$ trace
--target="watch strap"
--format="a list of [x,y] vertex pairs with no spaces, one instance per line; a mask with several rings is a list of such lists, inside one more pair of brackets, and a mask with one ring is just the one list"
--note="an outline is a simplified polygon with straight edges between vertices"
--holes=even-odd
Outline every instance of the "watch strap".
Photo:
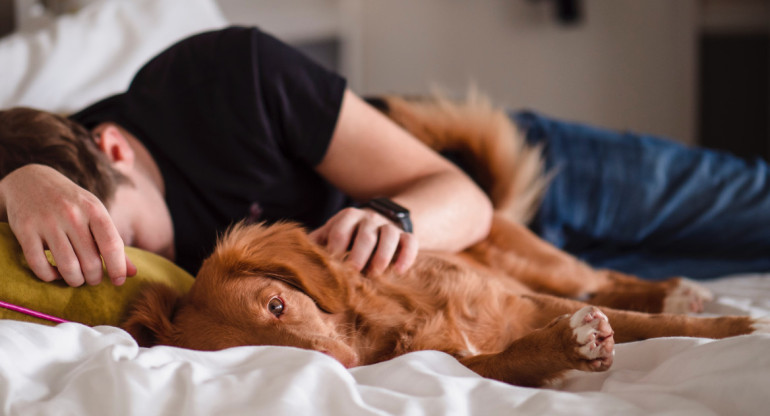
[[413,232],[413,228],[410,216],[409,210],[386,197],[379,197],[368,201],[362,205],[364,207],[369,208],[377,212],[386,217],[400,227],[406,232],[411,233]]

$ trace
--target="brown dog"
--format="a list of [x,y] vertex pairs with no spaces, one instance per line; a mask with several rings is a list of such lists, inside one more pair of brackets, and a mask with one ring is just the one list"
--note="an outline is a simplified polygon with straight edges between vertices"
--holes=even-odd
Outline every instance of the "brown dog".
[[[691,282],[676,278],[661,282],[648,282],[610,271],[593,269],[543,241],[520,224],[533,210],[545,182],[538,151],[525,146],[506,116],[478,98],[465,105],[453,105],[447,101],[411,102],[391,97],[377,103],[383,111],[434,148],[460,152],[469,171],[490,196],[497,210],[490,235],[482,242],[459,254],[421,252],[414,266],[403,276],[389,272],[377,277],[366,277],[310,241],[303,229],[294,224],[236,225],[221,239],[214,253],[205,261],[189,293],[182,295],[162,285],[149,285],[135,303],[123,327],[143,346],[162,344],[212,351],[239,345],[283,345],[322,351],[349,367],[379,362],[411,351],[438,350],[449,353],[480,375],[519,385],[542,386],[571,369],[602,371],[611,367],[615,342],[679,335],[719,338],[767,330],[768,324],[745,317],[701,318],[659,312],[697,312],[710,295]],[[568,298],[585,298],[586,303]]]

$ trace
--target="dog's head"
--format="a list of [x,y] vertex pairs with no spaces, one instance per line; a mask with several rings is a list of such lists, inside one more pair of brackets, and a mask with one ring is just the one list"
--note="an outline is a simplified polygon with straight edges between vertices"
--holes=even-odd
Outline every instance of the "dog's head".
[[147,286],[134,304],[123,326],[143,347],[161,344],[201,350],[215,350],[244,345],[284,345],[326,352],[348,367],[358,365],[358,356],[346,342],[341,320],[346,316],[349,291],[347,269],[310,241],[303,229],[293,224],[281,223],[272,226],[239,224],[230,229],[220,240],[213,254],[205,260],[189,293],[183,296],[162,285]]

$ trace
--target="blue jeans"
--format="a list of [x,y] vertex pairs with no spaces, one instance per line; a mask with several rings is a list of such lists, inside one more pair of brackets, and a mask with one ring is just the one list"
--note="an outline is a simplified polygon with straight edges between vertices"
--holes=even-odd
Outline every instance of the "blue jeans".
[[688,147],[671,141],[644,135],[616,132],[584,125],[554,120],[532,112],[511,113],[517,125],[524,129],[528,142],[543,144],[547,169],[557,172],[530,227],[542,238],[596,267],[614,269],[650,279],[680,275],[698,279],[705,279],[734,273],[770,271],[770,171],[768,164],[762,160],[747,161],[723,152]]

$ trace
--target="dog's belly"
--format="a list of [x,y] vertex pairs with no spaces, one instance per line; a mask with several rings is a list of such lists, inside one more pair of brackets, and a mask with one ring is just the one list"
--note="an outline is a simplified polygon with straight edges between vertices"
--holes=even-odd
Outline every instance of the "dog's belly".
[[431,349],[443,351],[459,357],[501,351],[512,341],[533,330],[530,321],[531,305],[520,296],[531,292],[516,280],[455,256],[438,254],[420,255],[411,272],[399,277],[395,283],[403,289],[407,289],[415,303],[406,308],[409,315],[405,326],[408,339],[404,344],[405,351]]

